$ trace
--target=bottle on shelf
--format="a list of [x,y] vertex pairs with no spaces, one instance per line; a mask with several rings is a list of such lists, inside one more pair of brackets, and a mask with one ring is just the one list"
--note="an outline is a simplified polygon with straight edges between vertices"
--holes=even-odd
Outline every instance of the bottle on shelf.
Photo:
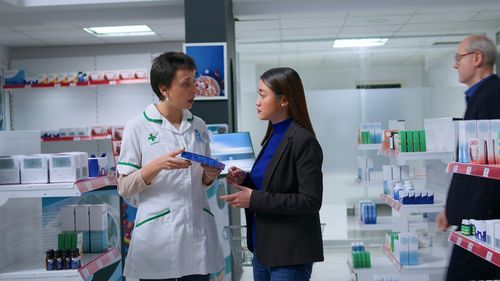
[[46,251],[46,259],[45,257],[46,270],[49,271],[55,270],[55,254],[53,249],[51,249]]

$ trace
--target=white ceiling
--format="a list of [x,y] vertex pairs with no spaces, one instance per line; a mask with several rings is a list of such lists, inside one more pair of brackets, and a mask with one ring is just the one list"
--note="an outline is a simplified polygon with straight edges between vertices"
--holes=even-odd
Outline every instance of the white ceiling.
[[[353,53],[353,50],[340,50],[330,48],[334,38],[390,37],[387,46],[363,50],[363,59],[376,61],[390,58],[397,63],[412,63],[421,59],[424,54],[436,54],[450,52],[466,34],[475,33],[494,34],[500,30],[500,0],[418,0],[274,0],[233,0],[233,12],[236,19],[236,30],[237,50],[242,60],[271,63],[280,63],[291,60],[297,63],[327,63]],[[184,4],[182,0],[150,0],[146,1],[128,0],[67,0],[2,0],[0,4],[0,46],[13,47],[36,47],[123,43],[184,41]],[[155,36],[115,38],[97,38],[83,31],[84,26],[147,24],[156,32]],[[438,42],[442,43],[449,42],[453,44],[433,45]],[[52,5],[43,7],[41,3]],[[63,2],[71,3],[62,6]]]

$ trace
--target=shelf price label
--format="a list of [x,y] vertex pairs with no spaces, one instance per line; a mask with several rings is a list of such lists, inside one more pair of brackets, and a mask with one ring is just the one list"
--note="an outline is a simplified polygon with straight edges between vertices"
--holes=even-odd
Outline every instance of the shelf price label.
[[90,273],[88,270],[88,268],[84,268],[81,272],[82,277],[85,279],[89,278],[91,274]]
[[493,255],[493,253],[489,251],[488,251],[485,258],[487,261],[491,262]]
[[102,269],[104,266],[101,259],[98,259],[96,262],[96,264],[98,268],[98,269]]
[[483,175],[483,177],[488,177],[489,175],[489,170],[490,172],[489,168],[484,168]]
[[462,238],[460,237],[458,237],[456,243],[458,246],[461,246]]
[[474,244],[471,242],[469,242],[467,248],[468,251],[472,252],[472,251]]
[[106,176],[104,179],[104,183],[106,186],[110,185],[110,181]]
[[453,173],[457,173],[458,171],[458,167],[459,169],[458,165],[454,165],[453,168]]
[[468,166],[466,170],[466,175],[470,175],[471,173],[472,167],[470,166]]

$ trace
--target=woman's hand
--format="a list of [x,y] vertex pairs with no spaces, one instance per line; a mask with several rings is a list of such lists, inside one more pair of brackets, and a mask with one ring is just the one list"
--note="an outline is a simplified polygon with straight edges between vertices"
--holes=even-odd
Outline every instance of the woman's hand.
[[221,199],[225,201],[231,206],[237,208],[249,208],[250,206],[250,201],[253,190],[247,187],[237,184],[233,183],[232,185],[238,189],[239,191],[236,193],[228,195],[220,196],[220,200]]
[[186,149],[182,148],[177,150],[176,150],[165,154],[154,160],[158,166],[161,170],[168,170],[183,169],[187,168],[191,166],[191,161],[182,158],[176,157],[179,155]]
[[241,185],[243,182],[247,174],[245,171],[239,168],[233,166],[228,169],[227,179],[226,177],[226,179],[228,184],[231,185]]
[[205,165],[201,165],[203,169],[202,183],[207,186],[211,185],[215,179],[219,176],[222,171],[222,170],[218,168]]
[[168,170],[183,169],[187,168],[191,166],[191,162],[187,160],[176,157],[185,150],[182,148],[177,150],[167,153],[157,158],[148,164],[141,168],[141,174],[144,181],[147,185],[151,184],[154,178],[163,170]]

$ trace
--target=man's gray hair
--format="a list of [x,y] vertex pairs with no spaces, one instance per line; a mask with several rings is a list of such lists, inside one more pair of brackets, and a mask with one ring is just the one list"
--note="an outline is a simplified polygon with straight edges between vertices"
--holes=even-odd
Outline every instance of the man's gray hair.
[[497,52],[495,44],[487,37],[483,35],[472,35],[468,37],[469,43],[467,49],[468,52],[479,52],[483,54],[484,58],[484,64],[488,66],[492,66],[496,63]]

